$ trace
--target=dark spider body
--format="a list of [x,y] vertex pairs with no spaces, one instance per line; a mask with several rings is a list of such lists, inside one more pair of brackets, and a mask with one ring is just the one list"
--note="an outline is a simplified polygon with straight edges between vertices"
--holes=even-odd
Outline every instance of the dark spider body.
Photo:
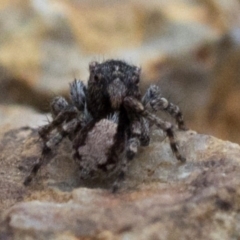
[[[170,141],[171,148],[176,157],[179,161],[183,162],[186,160],[179,153],[177,144],[174,137],[173,125],[155,116],[152,112],[159,110],[166,111],[175,118],[179,128],[184,130],[185,128],[181,112],[177,106],[169,102],[161,96],[159,88],[152,84],[142,97],[139,89],[140,73],[140,68],[117,60],[109,60],[102,63],[92,62],[89,66],[90,74],[87,87],[80,81],[75,80],[70,86],[70,91],[71,103],[68,103],[64,98],[60,97],[54,98],[51,105],[51,109],[53,118],[52,122],[46,125],[39,130],[39,134],[42,139],[44,144],[41,156],[38,161],[34,166],[29,176],[25,179],[24,184],[27,185],[31,182],[43,163],[50,155],[53,148],[61,142],[63,138],[67,137],[72,141],[73,147],[73,157],[80,167],[80,177],[86,176],[93,177],[95,172],[101,171],[108,175],[112,173],[116,174],[116,180],[113,185],[113,191],[117,190],[122,179],[124,178],[128,162],[133,159],[138,150],[139,146],[147,146],[149,143],[149,134],[151,125],[155,125],[165,131]],[[114,121],[117,125],[113,136],[108,135],[109,141],[103,139],[105,135],[98,130],[100,123],[110,116],[114,116]],[[84,148],[88,143],[88,139],[92,137],[96,139],[97,144],[103,153],[104,158],[92,157]],[[105,120],[102,131],[112,128]],[[106,146],[101,146],[106,142]]]
[[141,94],[138,86],[140,74],[140,68],[126,64],[125,62],[114,60],[110,60],[100,64],[94,62],[89,65],[90,75],[88,83],[87,100],[87,106],[89,111],[92,115],[94,119],[99,119],[106,118],[109,114],[113,113],[121,108],[123,101],[126,96],[131,96],[139,100],[141,99]]

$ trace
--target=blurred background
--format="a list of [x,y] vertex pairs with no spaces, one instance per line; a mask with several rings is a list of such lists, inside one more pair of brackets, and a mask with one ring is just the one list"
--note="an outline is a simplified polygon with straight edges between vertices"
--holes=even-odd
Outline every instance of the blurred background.
[[90,61],[103,61],[110,58],[122,59],[135,65],[142,67],[142,74],[141,87],[143,92],[152,83],[158,84],[162,90],[162,94],[174,103],[179,105],[183,111],[187,126],[204,134],[211,134],[220,138],[240,143],[240,0],[234,0],[89,0],[0,0],[0,121],[8,122],[10,118],[16,122],[29,116],[25,113],[33,110],[42,114],[49,112],[49,102],[56,95],[68,96],[68,83],[75,78],[80,79],[86,82],[88,78],[88,65]]

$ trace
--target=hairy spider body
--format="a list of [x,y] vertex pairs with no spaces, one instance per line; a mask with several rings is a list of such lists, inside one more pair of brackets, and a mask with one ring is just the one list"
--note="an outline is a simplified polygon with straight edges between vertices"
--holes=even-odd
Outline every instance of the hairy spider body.
[[[85,178],[84,176],[94,176],[94,173],[101,171],[107,174],[117,172],[116,180],[113,185],[113,191],[117,190],[121,181],[124,177],[127,170],[127,164],[135,155],[138,151],[139,146],[147,146],[150,140],[149,133],[151,125],[155,125],[165,131],[170,141],[171,148],[176,157],[179,161],[184,162],[185,160],[179,152],[174,136],[173,125],[170,123],[162,120],[153,114],[154,111],[163,110],[168,112],[177,122],[179,129],[184,130],[185,127],[180,109],[175,105],[169,102],[161,96],[159,88],[152,84],[142,97],[139,89],[140,73],[140,68],[118,60],[109,60],[102,63],[92,62],[89,66],[89,70],[90,74],[87,87],[80,81],[75,80],[70,86],[70,91],[71,103],[68,103],[64,98],[60,97],[54,98],[51,104],[51,109],[53,120],[39,130],[39,134],[42,139],[44,144],[41,156],[33,167],[29,176],[25,179],[24,184],[28,185],[43,163],[48,160],[51,156],[52,149],[61,142],[63,138],[67,137],[72,141],[73,147],[73,156],[80,168],[80,177]],[[101,152],[105,151],[103,159],[88,154],[86,150],[89,145],[88,141],[91,137],[103,142],[103,138],[104,134],[98,129],[100,123],[108,118],[112,119],[115,123],[115,127],[114,134],[110,136],[108,142]],[[106,121],[104,126],[108,126]]]
[[140,73],[140,69],[138,67],[132,66],[121,61],[114,60],[110,60],[100,64],[96,62],[91,63],[89,67],[90,75],[88,83],[87,100],[88,111],[92,114],[93,118],[98,119],[108,117],[106,116],[121,108],[123,100],[126,96],[130,96],[134,97],[140,101],[141,95],[138,86]]

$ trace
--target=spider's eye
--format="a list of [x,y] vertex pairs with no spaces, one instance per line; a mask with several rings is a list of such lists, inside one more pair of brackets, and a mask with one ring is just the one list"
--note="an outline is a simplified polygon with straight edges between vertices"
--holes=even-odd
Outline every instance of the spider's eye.
[[133,76],[132,78],[132,82],[137,85],[139,84],[139,76]]
[[95,82],[99,82],[101,78],[101,75],[99,74],[95,74],[94,77],[93,77]]
[[94,77],[95,82],[96,81],[100,80],[99,79],[99,78],[96,74]]

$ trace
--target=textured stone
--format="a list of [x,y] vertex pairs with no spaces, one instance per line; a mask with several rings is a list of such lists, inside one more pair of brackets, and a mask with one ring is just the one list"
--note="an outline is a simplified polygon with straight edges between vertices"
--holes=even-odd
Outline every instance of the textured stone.
[[225,142],[210,136],[198,134],[192,131],[178,132],[176,136],[180,146],[180,151],[188,159],[185,164],[178,163],[170,149],[168,140],[158,141],[162,134],[157,131],[153,131],[153,140],[149,147],[142,148],[137,156],[130,164],[126,179],[123,183],[120,191],[116,194],[111,193],[111,183],[97,182],[91,184],[80,182],[78,175],[77,166],[71,158],[71,147],[67,140],[57,149],[57,154],[48,165],[43,167],[29,188],[23,187],[22,182],[39,155],[41,145],[38,140],[36,130],[29,128],[21,128],[9,131],[0,137],[1,181],[0,195],[1,197],[2,221],[0,229],[0,239],[62,239],[134,239],[222,239],[240,238],[239,232],[240,186],[240,146],[229,142]]

